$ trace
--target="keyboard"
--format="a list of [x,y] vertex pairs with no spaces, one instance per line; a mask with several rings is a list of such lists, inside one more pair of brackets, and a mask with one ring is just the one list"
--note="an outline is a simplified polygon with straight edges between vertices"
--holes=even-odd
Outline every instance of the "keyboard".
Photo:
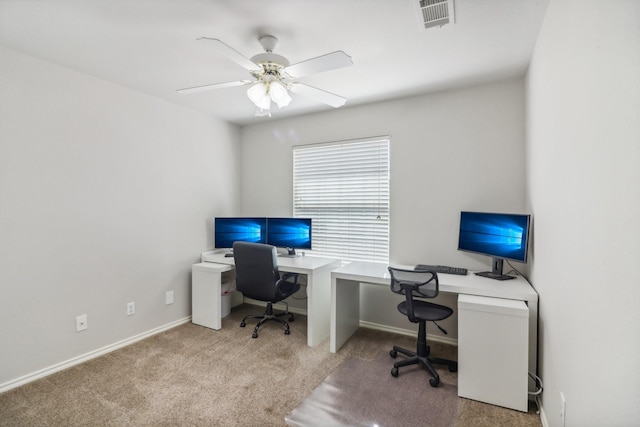
[[449,274],[462,275],[467,275],[467,269],[459,267],[455,267],[439,265],[431,265],[417,264],[414,269],[417,270],[427,270],[434,271],[437,273]]

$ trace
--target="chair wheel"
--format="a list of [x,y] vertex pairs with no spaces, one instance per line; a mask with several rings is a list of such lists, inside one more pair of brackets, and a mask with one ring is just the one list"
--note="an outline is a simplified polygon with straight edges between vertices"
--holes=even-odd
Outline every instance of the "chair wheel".
[[458,368],[457,370],[457,364],[450,364],[448,368],[449,372],[457,372]]
[[289,322],[293,322],[295,319],[293,315],[290,315],[289,319],[288,320]]
[[241,322],[240,325],[240,327],[245,327],[246,325],[246,323],[245,322]]
[[432,387],[437,387],[439,383],[439,378],[431,378],[430,377],[429,382]]
[[390,372],[393,377],[398,377],[398,368],[395,367],[391,369],[391,372]]
[[290,330],[286,329],[284,332],[285,335],[289,335],[290,334]]
[[389,353],[392,358],[396,358],[397,356],[397,351],[395,350],[391,350]]
[[258,338],[258,334],[257,333],[253,333],[252,336],[252,338]]

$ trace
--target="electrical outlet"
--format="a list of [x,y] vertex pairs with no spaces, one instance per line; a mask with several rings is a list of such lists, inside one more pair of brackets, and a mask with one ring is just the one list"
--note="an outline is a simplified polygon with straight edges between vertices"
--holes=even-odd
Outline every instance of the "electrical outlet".
[[563,427],[565,426],[566,410],[566,400],[564,395],[561,391],[560,394],[560,412],[561,424]]
[[87,318],[87,314],[83,314],[76,317],[76,331],[79,332],[88,328]]
[[129,316],[135,314],[135,302],[129,302],[127,305],[127,316]]
[[174,291],[167,291],[165,297],[165,305],[169,305],[174,303]]

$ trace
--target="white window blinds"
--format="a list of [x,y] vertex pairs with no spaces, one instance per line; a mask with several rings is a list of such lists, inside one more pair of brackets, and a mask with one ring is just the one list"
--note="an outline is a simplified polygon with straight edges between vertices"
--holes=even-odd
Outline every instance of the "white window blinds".
[[370,139],[294,147],[293,156],[294,216],[312,218],[312,254],[354,261],[369,261],[388,262],[389,256],[389,137],[380,137]]

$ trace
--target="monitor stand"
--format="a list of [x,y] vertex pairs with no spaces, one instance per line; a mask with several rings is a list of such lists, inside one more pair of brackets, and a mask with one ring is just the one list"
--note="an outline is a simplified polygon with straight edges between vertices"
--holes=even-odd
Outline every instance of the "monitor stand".
[[502,274],[503,268],[503,259],[499,258],[492,258],[492,271],[480,272],[475,272],[476,275],[502,281],[505,280],[514,279],[514,276],[504,275]]
[[302,256],[299,254],[297,254],[295,248],[293,248],[287,247],[287,253],[285,254],[279,254],[279,256],[284,257],[292,258]]

